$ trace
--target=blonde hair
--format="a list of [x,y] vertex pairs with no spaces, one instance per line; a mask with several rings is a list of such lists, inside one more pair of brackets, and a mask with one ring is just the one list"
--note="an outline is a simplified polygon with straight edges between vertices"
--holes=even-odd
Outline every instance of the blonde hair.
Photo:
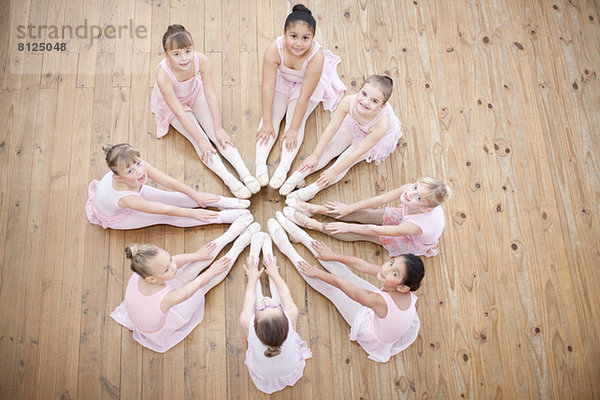
[[102,149],[105,153],[105,159],[108,166],[115,175],[118,175],[118,171],[123,167],[136,162],[141,154],[137,149],[135,149],[130,145],[126,143],[120,143],[122,144],[112,145],[108,144],[102,147]]
[[384,96],[383,103],[385,104],[390,97],[392,93],[393,89],[393,80],[389,76],[385,75],[371,75],[366,78],[362,86],[367,83],[377,86]]
[[428,202],[430,207],[435,207],[441,204],[451,196],[451,190],[441,179],[432,177],[423,177],[418,180],[418,182],[423,190],[423,196]]
[[143,279],[152,275],[149,270],[148,265],[149,260],[155,257],[158,253],[160,249],[159,247],[151,244],[141,244],[143,245],[133,244],[125,248],[126,257],[131,260],[131,265],[130,267],[132,271],[139,274]]

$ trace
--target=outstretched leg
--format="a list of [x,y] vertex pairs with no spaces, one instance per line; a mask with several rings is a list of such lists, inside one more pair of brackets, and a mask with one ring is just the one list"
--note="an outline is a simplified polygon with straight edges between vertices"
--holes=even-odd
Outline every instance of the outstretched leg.
[[[282,150],[280,163],[273,175],[269,183],[270,186],[275,189],[279,189],[286,179],[287,174],[300,148],[303,141],[306,121],[310,115],[319,104],[309,101],[306,111],[303,117],[299,129],[298,127],[297,142],[296,147],[290,151],[287,150],[285,141],[282,141]],[[285,131],[287,131],[291,124],[297,102],[297,100],[292,100],[289,104],[287,109],[286,116]]]
[[260,189],[258,182],[251,174],[240,154],[237,148],[227,144],[223,149],[219,143],[218,143],[214,126],[214,122],[207,102],[205,96],[201,94],[196,99],[192,107],[194,114],[208,137],[214,144],[218,150],[223,156],[234,168],[243,182],[252,193],[257,193]]
[[[247,198],[251,197],[251,192],[232,174],[227,169],[218,155],[213,155],[212,160],[207,162],[202,161],[209,169],[222,179],[236,197],[241,198]],[[199,145],[195,138],[188,132],[185,129],[181,123],[177,118],[174,118],[171,123],[172,126],[191,142],[200,158],[201,154]],[[195,124],[198,129],[206,140],[210,140],[198,122],[195,115],[191,112],[186,112],[186,117]]]
[[[283,120],[288,104],[288,96],[282,93],[276,92],[274,94],[272,110],[272,126],[274,130],[275,136],[268,139],[267,143],[260,145],[257,141],[255,160],[256,169],[255,174],[261,185],[262,186],[266,186],[269,181],[267,163],[268,156],[277,138],[279,132],[281,121]],[[263,123],[262,118],[258,130],[261,129]]]
[[216,257],[226,245],[234,240],[252,223],[254,218],[250,213],[237,218],[225,233],[213,240],[216,246],[212,254],[212,257],[208,260],[199,261],[186,264],[178,271],[176,278],[184,285],[196,277],[207,267],[213,262]]
[[222,281],[227,275],[235,263],[240,254],[250,243],[253,235],[260,231],[260,225],[255,222],[248,227],[234,242],[230,250],[226,253],[224,257],[228,257],[231,261],[228,269],[222,273],[212,278],[211,281],[202,288],[205,294],[211,289]]
[[269,219],[268,224],[269,232],[273,241],[279,249],[292,263],[306,282],[314,289],[329,299],[339,311],[350,327],[358,313],[362,309],[362,305],[356,302],[350,298],[339,289],[331,285],[316,278],[308,277],[300,272],[298,268],[299,262],[304,261],[293,247],[283,229],[275,219]]
[[[307,201],[315,197],[317,193],[324,189],[316,184],[316,182],[308,186],[298,190],[295,192],[290,193],[289,197],[297,197],[302,200]],[[335,162],[330,168],[337,166],[344,158],[354,151],[356,145],[351,145],[341,154]],[[330,186],[331,186],[340,181],[354,165],[364,160],[364,156],[363,156],[348,168],[337,176]]]
[[304,181],[307,176],[322,169],[327,165],[336,157],[343,153],[352,143],[352,135],[348,128],[342,126],[325,148],[315,167],[312,171],[305,171],[301,172],[297,170],[292,173],[281,187],[279,193],[282,195],[287,195]]

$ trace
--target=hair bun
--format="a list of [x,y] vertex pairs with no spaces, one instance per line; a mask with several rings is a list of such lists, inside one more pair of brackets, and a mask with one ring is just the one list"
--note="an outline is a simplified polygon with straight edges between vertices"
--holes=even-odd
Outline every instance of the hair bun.
[[394,86],[393,85],[393,80],[390,76],[386,75],[384,75],[384,79],[385,77],[388,81],[389,79],[390,85]]
[[312,12],[306,7],[302,4],[297,4],[292,8],[292,12],[296,12],[307,13],[308,15],[312,15]]
[[114,146],[110,144],[107,144],[103,146],[102,149],[105,153],[106,154],[110,152],[114,147]]
[[138,252],[138,248],[137,245],[134,244],[134,245],[127,246],[125,250],[126,256],[128,259],[132,259],[135,258]]

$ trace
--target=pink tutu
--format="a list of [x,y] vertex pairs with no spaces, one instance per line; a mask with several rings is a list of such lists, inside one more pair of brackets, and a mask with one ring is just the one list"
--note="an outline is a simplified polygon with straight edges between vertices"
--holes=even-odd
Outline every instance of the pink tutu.
[[397,207],[386,207],[384,212],[383,221],[383,225],[399,225],[403,222],[410,222],[420,227],[423,232],[423,235],[387,236],[379,236],[380,242],[389,253],[391,257],[395,257],[405,254],[413,254],[419,256],[423,255],[427,257],[431,257],[439,254],[438,244],[444,225],[444,215],[440,206],[436,207],[430,212],[412,215],[405,215],[403,206]]
[[135,210],[129,209],[124,209],[118,214],[111,216],[106,216],[98,211],[95,205],[96,190],[99,183],[99,180],[93,180],[88,187],[88,200],[86,203],[86,213],[90,223],[100,225],[105,229],[109,228],[113,225],[121,222],[126,219],[129,215],[133,214]]
[[[159,64],[167,73],[172,80],[175,93],[183,108],[184,112],[193,112],[192,107],[199,94],[203,94],[202,89],[203,89],[201,77],[199,73],[199,63],[197,53],[194,53],[194,59],[196,71],[195,76],[183,82],[178,81],[169,67],[165,58]],[[171,123],[176,116],[166,102],[157,84],[155,84],[151,96],[151,110],[154,114],[157,126],[157,137],[160,138],[167,134]]]
[[[194,328],[201,323],[204,313],[204,293],[201,288],[187,300],[171,308],[167,313],[166,320],[161,328],[152,332],[146,332],[136,327],[129,317],[124,300],[110,315],[115,321],[133,331],[133,338],[143,346],[159,353],[164,353],[180,342],[193,331]],[[172,288],[179,288],[183,286],[176,278],[166,283]]]
[[[323,108],[329,111],[333,111],[343,96],[346,87],[337,75],[337,66],[341,61],[340,57],[327,50],[323,50],[324,62],[322,73],[318,84],[310,98],[311,102],[318,103],[323,102]],[[277,37],[277,44],[280,55],[281,62],[277,71],[277,77],[275,91],[282,93],[287,95],[289,100],[293,100],[299,98],[306,71],[307,64],[321,47],[315,40],[312,52],[305,61],[301,70],[295,70],[285,66],[283,60],[283,47],[282,37]]]

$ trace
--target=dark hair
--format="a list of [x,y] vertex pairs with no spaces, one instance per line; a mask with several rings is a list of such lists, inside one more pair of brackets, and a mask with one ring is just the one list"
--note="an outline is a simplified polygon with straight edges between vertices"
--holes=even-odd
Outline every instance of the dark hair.
[[169,50],[176,49],[182,49],[187,48],[193,45],[193,40],[190,33],[181,25],[176,24],[174,25],[169,25],[167,30],[163,36],[162,41],[163,48],[165,52]]
[[264,355],[269,358],[278,355],[281,351],[280,347],[288,336],[289,326],[288,320],[285,313],[281,312],[281,314],[276,316],[259,318],[255,318],[254,328],[257,336],[263,344],[267,346],[267,350],[265,350]]
[[383,103],[387,102],[391,95],[393,90],[393,80],[389,76],[385,75],[371,75],[364,80],[363,86],[367,83],[374,84],[380,89],[384,96]]
[[133,244],[125,248],[125,253],[127,258],[131,260],[131,264],[130,267],[132,271],[138,274],[143,278],[145,278],[152,275],[149,270],[147,265],[148,261],[157,255],[160,249],[160,248],[154,245],[150,244],[144,244],[140,245],[136,244]]
[[406,267],[406,275],[403,284],[409,287],[411,291],[415,291],[420,288],[420,284],[425,274],[424,266],[423,262],[420,257],[413,254],[405,254],[401,256],[404,258]]
[[285,21],[284,27],[284,31],[287,31],[290,26],[298,21],[304,22],[308,27],[313,35],[315,34],[316,30],[316,21],[312,14],[310,10],[302,4],[297,4],[292,8],[292,12],[288,15]]
[[108,166],[115,175],[118,175],[119,170],[123,167],[136,162],[141,154],[137,149],[135,149],[130,145],[126,143],[120,143],[122,144],[112,145],[108,144],[102,147],[102,149],[105,153],[105,159]]

